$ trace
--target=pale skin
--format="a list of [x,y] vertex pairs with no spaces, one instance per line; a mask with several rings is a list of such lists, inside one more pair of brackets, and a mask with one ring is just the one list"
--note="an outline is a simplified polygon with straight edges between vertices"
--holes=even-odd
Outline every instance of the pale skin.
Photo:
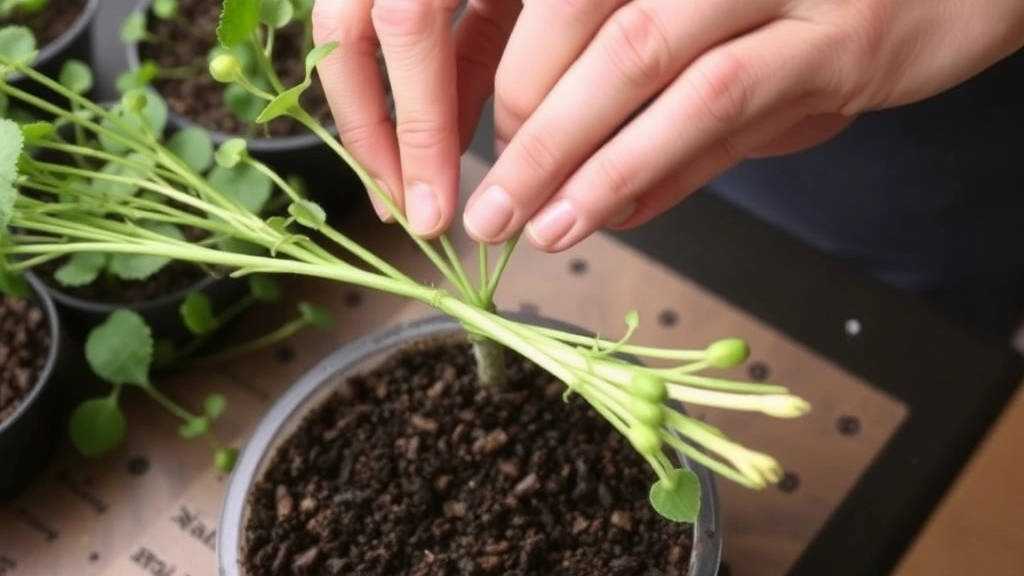
[[[1024,3],[1020,0],[525,0],[471,0],[456,26],[450,24],[459,0],[317,0],[314,15],[315,42],[340,41],[340,48],[318,67],[343,142],[398,202],[416,232],[427,239],[445,232],[456,218],[459,158],[470,142],[485,101],[493,93],[498,158],[469,199],[461,219],[469,236],[490,245],[506,240],[520,229],[535,248],[552,253],[570,248],[600,228],[627,229],[650,220],[743,159],[795,152],[836,136],[860,114],[916,102],[948,90],[1024,47]],[[390,122],[376,56],[379,46],[384,56],[395,101],[396,122]]]

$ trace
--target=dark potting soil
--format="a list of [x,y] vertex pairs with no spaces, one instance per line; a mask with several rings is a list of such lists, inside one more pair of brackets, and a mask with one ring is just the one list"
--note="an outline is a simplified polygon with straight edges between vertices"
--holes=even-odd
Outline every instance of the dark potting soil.
[[562,385],[518,355],[510,358],[510,388],[499,394],[480,391],[473,373],[472,355],[462,342],[439,341],[409,348],[373,372],[339,383],[338,391],[313,412],[277,453],[250,495],[251,514],[243,532],[244,576],[333,575],[389,576],[466,575],[652,576],[685,573],[691,553],[691,526],[671,523],[654,513],[646,499],[653,473],[622,437],[578,397],[562,402]]
[[29,300],[0,295],[0,424],[13,414],[36,385],[45,366],[51,342],[51,335],[44,315],[41,309]]
[[37,13],[26,15],[16,13],[6,17],[0,17],[0,26],[13,25],[21,25],[31,29],[36,38],[37,46],[41,49],[65,32],[82,13],[87,0],[50,0],[49,6]]
[[[153,85],[166,100],[171,110],[208,129],[236,135],[246,135],[247,125],[239,121],[225,105],[223,97],[225,85],[214,80],[207,71],[208,54],[216,44],[216,30],[222,3],[208,0],[178,0],[182,23],[171,20],[162,20],[151,16],[148,20],[149,29],[160,41],[140,43],[139,51],[142,61],[153,60],[163,69],[191,68],[197,71],[180,78],[163,78],[154,80]],[[274,51],[274,65],[284,86],[289,88],[302,81],[305,75],[302,26],[295,23],[275,32]],[[313,84],[303,95],[301,102],[306,111],[326,125],[331,121],[330,109],[319,83],[315,76]],[[288,117],[281,117],[265,125],[256,127],[255,135],[264,134],[264,126],[271,136],[285,136],[305,133],[309,130]]]

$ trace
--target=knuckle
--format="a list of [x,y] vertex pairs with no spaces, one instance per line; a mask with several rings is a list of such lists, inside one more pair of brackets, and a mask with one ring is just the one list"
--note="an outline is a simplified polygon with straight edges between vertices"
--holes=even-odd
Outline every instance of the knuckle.
[[593,8],[593,4],[592,0],[546,0],[546,5],[545,9],[553,11],[565,17],[571,17],[584,14]]
[[311,30],[314,43],[319,45],[338,39],[341,27],[340,23],[344,16],[344,3],[333,2],[328,0],[318,0],[314,3],[311,15]]
[[459,4],[459,0],[374,0],[371,14],[374,25],[380,34],[396,39],[409,38],[419,38],[430,32],[438,20],[442,18],[447,19]]
[[339,138],[345,146],[353,150],[368,147],[378,138],[392,129],[390,122],[386,118],[370,122],[356,122],[347,117],[339,116],[337,123],[339,134]]
[[529,88],[529,83],[524,81],[520,75],[513,71],[508,70],[499,65],[495,80],[494,100],[496,129],[502,131],[502,135],[509,137],[515,134],[540,103],[542,97],[535,94]]
[[672,63],[672,43],[668,34],[659,18],[642,4],[634,3],[621,8],[608,22],[604,32],[604,44],[609,60],[628,81],[641,86],[656,83],[671,71]]
[[731,124],[745,116],[752,104],[752,86],[750,65],[726,49],[720,49],[706,55],[694,66],[692,78],[694,93],[699,105],[710,118],[722,124]]
[[518,157],[522,159],[525,170],[541,173],[548,173],[554,169],[558,161],[558,155],[550,143],[554,141],[546,136],[546,132],[534,130],[524,131],[517,133],[515,138]]
[[605,190],[607,195],[602,201],[607,204],[617,206],[623,201],[630,199],[634,196],[633,181],[628,172],[621,162],[614,157],[605,154],[594,158],[594,166],[597,184],[601,190]]
[[430,151],[441,150],[448,140],[445,130],[439,123],[433,120],[409,119],[405,120],[399,119],[396,128],[396,134],[400,147],[407,149],[421,151]]

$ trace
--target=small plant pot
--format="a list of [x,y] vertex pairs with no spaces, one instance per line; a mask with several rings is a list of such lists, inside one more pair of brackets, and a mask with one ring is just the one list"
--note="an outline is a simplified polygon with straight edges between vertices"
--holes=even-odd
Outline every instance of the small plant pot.
[[[4,410],[11,398],[0,400],[0,503],[5,503],[18,495],[35,480],[48,463],[54,452],[58,439],[63,438],[65,407],[61,393],[68,375],[68,347],[56,308],[42,285],[31,276],[28,280],[32,297],[20,301],[30,303],[42,316],[34,326],[34,330],[45,331],[48,345],[38,344],[34,347],[26,342],[2,342],[0,346],[12,346],[4,352],[6,358],[0,369],[13,374],[15,362],[11,355],[18,354],[25,358],[26,351],[31,350],[38,358],[32,359],[42,366],[36,370],[34,380],[13,409]],[[6,375],[0,383],[0,393],[11,394],[11,389],[6,387]],[[16,298],[0,295],[0,301],[6,306]],[[0,321],[7,322],[11,320],[0,315]]]
[[[39,47],[39,53],[32,67],[53,79],[57,79],[62,66],[68,59],[77,59],[91,65],[92,57],[92,25],[95,20],[102,0],[85,0],[81,12],[59,36]],[[67,106],[68,102],[65,98],[17,73],[7,76],[6,82],[16,87],[20,88],[61,107]],[[52,6],[45,10],[53,10]]]
[[[674,557],[675,567],[657,565],[658,573],[691,576],[715,576],[721,552],[715,480],[707,470],[680,456],[679,461],[697,474],[701,487],[701,507],[696,524],[674,524],[652,512],[646,497],[653,473],[622,437],[576,396],[563,403],[562,386],[530,363],[510,362],[510,375],[525,385],[537,377],[539,385],[511,389],[501,402],[482,401],[472,373],[472,357],[463,328],[449,317],[436,316],[374,333],[342,347],[296,381],[259,422],[241,452],[228,484],[218,529],[217,552],[220,576],[304,573],[365,575],[414,573],[406,562],[429,562],[434,573],[547,573],[569,556],[586,560],[595,554],[608,565],[588,573],[641,574],[650,557]],[[593,534],[586,551],[571,547],[540,551],[547,543],[576,531]],[[477,487],[493,485],[498,497],[489,500]],[[385,561],[371,569],[361,563],[374,556]],[[476,558],[456,548],[478,544]],[[617,557],[619,547],[639,555]],[[545,321],[547,325],[574,331],[573,327]],[[435,350],[449,351],[443,357],[432,355]],[[451,526],[465,522],[462,533]],[[432,547],[426,540],[440,533]],[[378,512],[390,520],[378,523]]]
[[[283,177],[297,176],[303,180],[310,198],[323,206],[331,218],[368,202],[366,191],[359,178],[335,152],[318,137],[303,128],[294,135],[249,136],[212,127],[206,123],[185,113],[154,84],[153,88],[169,102],[168,127],[176,130],[186,127],[197,126],[207,131],[216,147],[230,138],[245,137],[248,151],[254,159],[266,164]],[[141,65],[144,58],[138,42],[127,43],[127,61],[130,69],[137,70]],[[150,10],[153,0],[141,0],[135,11],[147,14],[147,22],[152,22],[153,17]],[[331,121],[324,125],[332,135],[337,136],[337,130]],[[208,78],[208,72],[205,65],[195,73]],[[210,4],[211,13],[217,13],[220,3]],[[222,90],[222,86],[216,83],[211,89]],[[180,99],[194,101],[194,97]],[[302,68],[303,62],[297,61],[298,66]],[[231,114],[225,107],[224,114]],[[217,42],[211,37],[211,45]]]

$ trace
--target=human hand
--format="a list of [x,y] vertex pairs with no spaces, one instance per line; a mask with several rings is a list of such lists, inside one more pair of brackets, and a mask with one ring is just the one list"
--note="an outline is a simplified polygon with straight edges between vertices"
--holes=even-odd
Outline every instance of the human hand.
[[[470,0],[454,30],[450,23],[460,0],[315,0],[313,16],[313,32],[316,45],[338,40],[340,46],[316,67],[344,146],[373,176],[406,215],[414,232],[427,239],[447,230],[453,218],[458,191],[460,154],[470,143],[484,103],[491,94],[497,65],[522,4],[517,0]],[[377,54],[379,48],[384,57],[395,107],[395,123],[390,118]],[[372,193],[370,198],[382,219],[391,219],[384,205]]]
[[908,2],[901,0],[727,0],[707,3],[676,0],[527,0],[497,70],[495,102],[496,135],[508,143],[468,204],[463,223],[473,238],[490,243],[503,241],[525,225],[525,237],[540,250],[559,251],[572,246],[600,227],[627,228],[646,222],[744,158],[799,150],[837,134],[859,113],[907,104],[949,89],[1024,45],[1024,2],[1013,0]]

